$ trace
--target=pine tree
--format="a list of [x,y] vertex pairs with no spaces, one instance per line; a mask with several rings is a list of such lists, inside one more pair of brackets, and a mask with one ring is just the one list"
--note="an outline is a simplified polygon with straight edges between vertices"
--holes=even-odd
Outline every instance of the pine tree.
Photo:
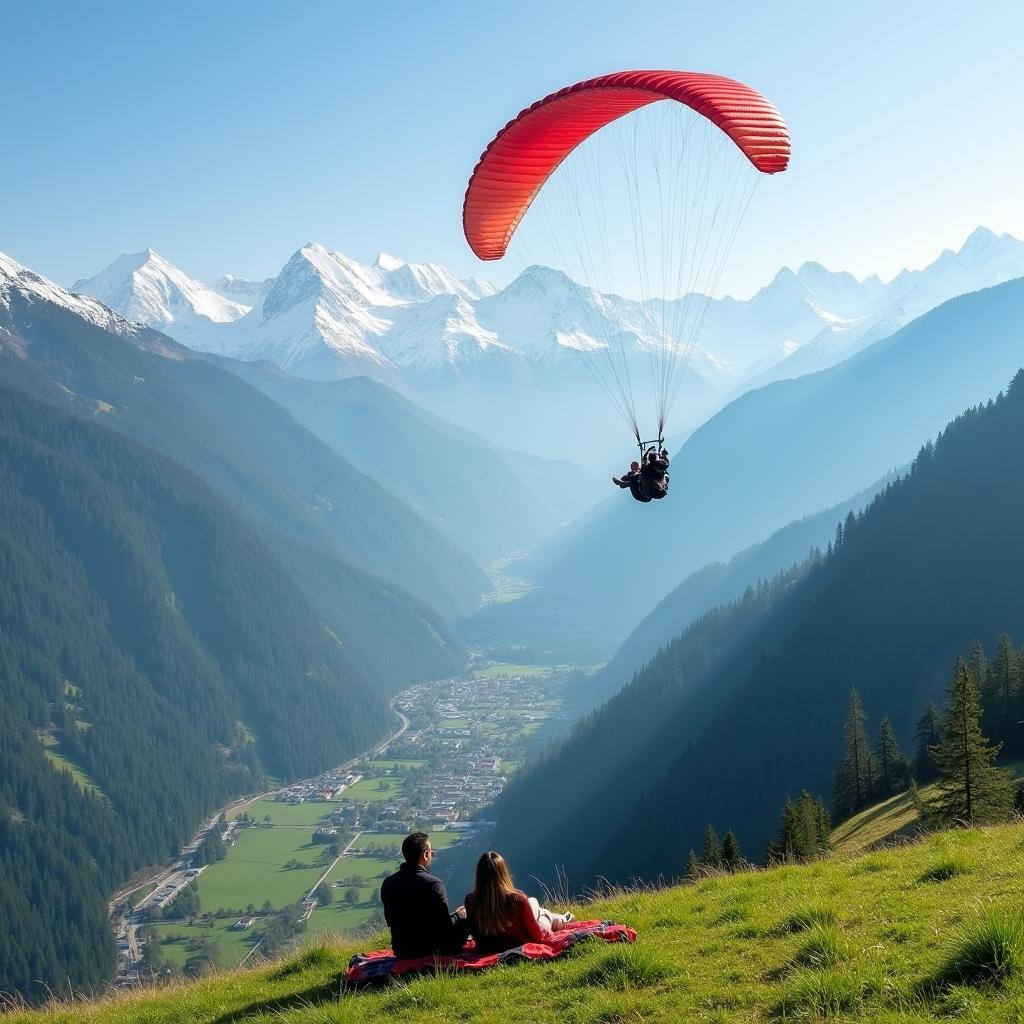
[[741,865],[743,859],[738,840],[734,832],[730,829],[725,835],[722,841],[721,852],[721,856],[724,866],[733,871]]
[[866,729],[866,718],[858,692],[853,688],[848,699],[846,719],[844,725],[844,754],[835,772],[834,789],[834,803],[837,816],[841,819],[849,817],[867,805],[873,794],[875,769]]
[[882,797],[890,796],[905,789],[909,772],[907,760],[898,744],[890,720],[886,717],[881,720],[879,737],[875,749],[875,760],[877,765],[878,787],[878,795]]
[[1013,800],[1011,779],[1008,772],[994,767],[993,763],[1001,748],[1001,744],[989,745],[981,730],[982,705],[979,691],[966,665],[958,657],[949,691],[949,705],[943,724],[942,739],[930,750],[939,774],[939,795],[929,808],[933,816],[941,824],[971,824],[1005,819],[1009,816]]
[[831,847],[830,821],[827,809],[822,801],[813,797],[805,789],[795,802],[788,798],[781,812],[779,829],[774,840],[767,847],[764,859],[765,864],[781,862],[804,862],[815,859]]
[[704,843],[701,859],[701,863],[710,867],[720,867],[722,863],[722,852],[720,843],[716,832],[711,823],[708,823],[705,830]]
[[814,803],[815,836],[819,851],[826,852],[831,849],[831,821],[829,813],[823,801],[819,798],[815,798]]
[[698,877],[700,872],[700,863],[692,847],[689,851],[684,867],[684,877],[688,879],[694,879]]
[[941,736],[941,712],[933,702],[929,702],[917,724],[915,731],[918,748],[914,763],[914,778],[920,783],[930,782],[936,778],[936,768],[929,749],[939,743]]
[[1010,752],[1017,753],[1019,748],[1015,726],[1016,710],[1021,682],[1018,671],[1018,660],[1008,635],[1004,633],[999,637],[996,658],[991,667],[990,682],[992,693],[994,699],[993,732],[1012,748]]

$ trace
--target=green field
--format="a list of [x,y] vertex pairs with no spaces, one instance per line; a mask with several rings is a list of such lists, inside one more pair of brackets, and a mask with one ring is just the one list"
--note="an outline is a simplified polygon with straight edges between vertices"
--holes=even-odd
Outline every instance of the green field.
[[210,939],[220,951],[221,965],[227,967],[238,965],[250,951],[257,940],[258,922],[246,931],[231,931],[236,918],[229,919],[216,919],[208,923],[189,926],[187,922],[170,922],[154,926],[159,936],[184,935],[186,939],[160,944],[160,949],[169,963],[180,970],[192,954],[187,939],[203,937]]
[[[376,845],[380,846],[393,845],[399,846],[405,837],[406,833],[394,833],[364,832],[354,841],[353,850],[364,849],[369,846]],[[453,831],[431,831],[430,836],[431,845],[436,849],[442,849],[455,843],[460,839],[460,833]]]
[[472,674],[474,678],[492,678],[500,676],[518,677],[527,677],[543,675],[550,671],[550,666],[526,665],[496,662],[482,669],[474,670]]
[[251,903],[258,908],[268,898],[275,909],[300,900],[323,872],[323,866],[285,870],[283,864],[293,858],[304,863],[315,863],[324,846],[311,843],[312,829],[273,826],[269,828],[250,827],[243,830],[225,859],[205,869],[196,882],[202,907],[206,912],[222,908],[243,908]]
[[471,724],[470,718],[462,717],[464,718],[446,719],[442,719],[438,724],[438,728],[459,729],[463,729],[470,728]]
[[425,766],[429,763],[427,760],[405,759],[376,759],[367,763],[372,767],[379,770],[392,770],[398,768],[404,768],[417,769]]
[[[345,790],[343,796],[345,800],[378,802],[389,802],[402,795],[404,788],[404,781],[396,776],[382,779],[364,779]],[[385,790],[380,788],[382,781],[386,786]]]
[[292,805],[282,801],[263,798],[237,808],[229,814],[232,819],[246,811],[255,821],[262,821],[266,815],[270,816],[272,822],[276,825],[302,825],[315,826],[323,818],[337,810],[338,802],[307,801],[297,805]]

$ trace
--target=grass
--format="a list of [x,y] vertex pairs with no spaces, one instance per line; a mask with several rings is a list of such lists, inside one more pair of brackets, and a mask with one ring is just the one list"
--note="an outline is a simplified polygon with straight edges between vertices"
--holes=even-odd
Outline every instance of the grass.
[[1024,977],[1024,914],[1015,909],[987,909],[978,919],[963,927],[951,956],[943,963],[934,980],[941,985],[990,985],[1001,986]]
[[308,801],[295,805],[282,801],[264,798],[255,800],[232,811],[230,817],[235,818],[244,812],[260,823],[268,814],[274,825],[307,826],[315,827],[322,819],[337,810],[338,802]]
[[[364,832],[354,841],[353,850],[364,849],[371,846],[379,846],[400,845],[407,833]],[[432,847],[441,850],[456,843],[460,838],[460,834],[456,831],[433,831],[429,833]]]
[[[902,838],[910,838],[920,828],[919,815],[909,792],[904,792],[859,813],[832,831],[833,850],[838,854],[855,855]],[[921,799],[926,801],[934,795],[935,786],[927,786],[920,790]]]
[[[396,777],[377,779],[364,779],[354,784],[344,791],[343,799],[348,801],[391,802],[402,795],[404,788],[404,781]],[[383,782],[384,788],[380,788]]]
[[918,878],[918,883],[933,883],[944,882],[963,874],[969,874],[973,869],[973,863],[961,854],[954,854],[943,857],[929,866]]
[[847,957],[846,944],[835,927],[818,925],[809,931],[808,936],[793,957],[792,964],[796,967],[805,967],[815,969],[834,967],[843,962]]
[[[372,990],[343,992],[339,980],[352,953],[387,943],[381,934],[354,940],[318,935],[277,963],[221,973],[195,981],[55,1007],[46,1012],[17,1012],[2,1024],[350,1024],[447,1024],[460,1021],[496,1024],[522,1020],[542,1024],[624,1024],[677,1021],[732,1024],[832,1021],[866,1024],[910,1024],[954,1020],[992,1024],[1018,1024],[1024,1017],[1024,824],[937,834],[918,842],[856,856],[838,856],[811,865],[704,878],[692,885],[666,889],[628,891],[573,910],[580,916],[616,919],[634,926],[640,935],[636,946],[580,945],[563,962],[516,964],[471,976],[422,977]],[[922,881],[923,876],[949,858],[972,867],[940,881]],[[310,931],[318,933],[343,913],[328,909],[315,912]]]
[[282,866],[288,861],[294,859],[302,863],[315,864],[323,848],[322,844],[312,844],[312,829],[273,826],[269,828],[250,827],[243,830],[225,859],[206,868],[196,882],[203,910],[212,911],[221,908],[243,908],[251,903],[259,908],[266,899],[277,909],[301,899],[324,870],[323,866],[287,870]]
[[220,950],[221,964],[226,967],[235,966],[248,954],[257,940],[258,923],[246,931],[231,931],[236,918],[229,919],[215,919],[206,924],[198,922],[191,926],[186,922],[172,922],[162,923],[154,926],[160,936],[185,936],[183,940],[161,943],[161,950],[169,963],[181,968],[192,954],[188,940],[205,936]]
[[62,752],[60,741],[55,737],[49,734],[41,734],[40,739],[44,747],[44,754],[58,771],[65,770],[69,773],[76,784],[83,792],[92,792],[99,796],[106,797],[104,793],[84,770]]
[[425,766],[429,763],[427,760],[407,759],[375,759],[368,762],[371,767],[380,770],[388,770],[405,767],[406,768],[417,769]]

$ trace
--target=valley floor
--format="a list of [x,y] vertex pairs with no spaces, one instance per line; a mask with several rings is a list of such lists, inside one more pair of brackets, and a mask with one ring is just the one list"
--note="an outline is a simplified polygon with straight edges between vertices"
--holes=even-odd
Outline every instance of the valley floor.
[[[117,900],[118,985],[135,985],[147,972],[179,973],[190,962],[232,968],[259,951],[267,928],[291,906],[298,905],[307,930],[353,935],[382,921],[378,893],[381,880],[396,868],[401,840],[416,827],[430,830],[438,850],[455,849],[437,864],[441,875],[465,874],[466,857],[483,848],[491,823],[470,820],[491,801],[561,715],[561,694],[569,669],[483,661],[467,675],[415,685],[399,694],[391,702],[403,726],[384,742],[340,767],[225,808],[226,826],[216,814],[176,861],[126,903]],[[193,857],[205,832],[219,828],[228,851],[224,860],[196,869]],[[203,914],[176,919],[169,910],[177,893],[194,882]],[[323,882],[332,891],[331,903],[319,907],[312,893]]]
[[215,974],[198,981],[113,995],[103,1000],[13,1013],[3,1024],[272,1024],[335,1024],[389,1022],[440,1024],[458,1020],[497,1024],[520,1021],[578,1024],[656,1021],[752,1022],[831,1019],[899,1024],[947,1019],[1004,1024],[1024,1020],[1024,824],[938,833],[913,843],[851,857],[840,855],[809,865],[709,877],[690,885],[657,891],[635,891],[574,908],[579,916],[610,918],[636,927],[640,937],[634,946],[583,945],[564,961],[546,965],[531,963],[495,969],[475,977],[435,976],[367,991],[343,991],[340,979],[351,954],[387,940],[383,935],[359,944],[322,938],[287,958],[251,969]]

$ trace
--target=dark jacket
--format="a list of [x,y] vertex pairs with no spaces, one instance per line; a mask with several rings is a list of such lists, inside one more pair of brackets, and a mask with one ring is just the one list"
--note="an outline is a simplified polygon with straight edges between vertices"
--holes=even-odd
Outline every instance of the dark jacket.
[[[646,500],[663,498],[667,493],[669,481],[667,470],[669,466],[669,458],[664,455],[660,455],[652,461],[645,462],[641,470],[642,483],[640,489],[643,494],[647,496]],[[643,497],[638,500],[645,500]]]
[[386,921],[391,930],[393,952],[400,958],[411,958],[457,950],[463,945],[466,937],[466,925],[464,920],[449,912],[445,887],[442,881],[418,865],[402,863],[397,872],[384,879],[380,893]]

